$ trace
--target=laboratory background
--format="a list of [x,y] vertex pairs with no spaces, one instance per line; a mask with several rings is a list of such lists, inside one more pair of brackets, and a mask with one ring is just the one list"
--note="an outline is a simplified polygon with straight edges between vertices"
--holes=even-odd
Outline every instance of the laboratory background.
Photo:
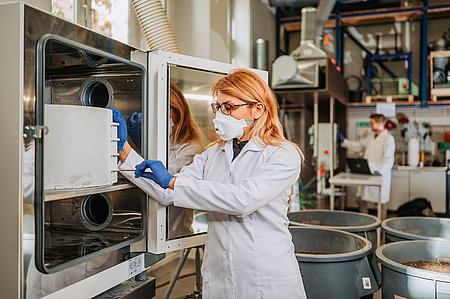
[[[0,257],[0,298],[422,298],[439,299],[450,298],[450,4],[448,0],[43,0],[18,1],[0,0],[0,131],[2,164],[0,168],[0,230],[2,253]],[[250,70],[272,91],[284,138],[299,149],[302,159],[283,158],[287,165],[302,170],[282,195],[283,214],[263,214],[267,223],[283,220],[278,228],[287,234],[295,257],[290,263],[302,275],[275,296],[263,292],[281,279],[271,279],[253,287],[250,271],[244,280],[236,278],[247,272],[236,265],[237,251],[224,251],[223,260],[230,269],[222,274],[237,291],[207,277],[216,265],[202,262],[224,241],[241,238],[232,225],[253,223],[280,198],[242,215],[219,210],[231,223],[218,233],[216,210],[177,205],[177,201],[164,204],[135,177],[135,163],[128,165],[121,156],[124,148],[143,159],[159,160],[170,175],[183,177],[183,168],[204,158],[211,147],[224,142],[240,144],[242,134],[224,140],[226,125],[217,125],[224,113],[235,126],[233,113],[254,102],[226,107],[212,92],[215,85],[238,69]],[[255,252],[278,250],[267,230],[267,245],[258,244]],[[153,188],[176,198],[178,189],[151,183]],[[218,167],[204,177],[225,177],[224,169]],[[266,270],[277,265],[271,257],[260,261]],[[218,246],[208,235],[208,222],[220,241]],[[271,179],[282,180],[284,168]],[[297,288],[304,291],[303,297],[292,295]],[[242,156],[251,144],[242,142]],[[240,162],[238,153],[230,167]],[[227,197],[227,201],[237,200],[239,195]],[[264,234],[262,226],[253,232]],[[260,166],[250,163],[246,170]],[[243,297],[241,289],[252,295]]]

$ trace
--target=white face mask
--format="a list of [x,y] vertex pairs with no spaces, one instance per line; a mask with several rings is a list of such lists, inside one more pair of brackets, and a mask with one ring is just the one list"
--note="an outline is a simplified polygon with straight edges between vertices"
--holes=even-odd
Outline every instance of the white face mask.
[[244,128],[253,124],[253,121],[248,121],[243,118],[239,120],[235,118],[230,115],[226,115],[218,111],[217,110],[215,119],[213,119],[214,126],[217,133],[223,141],[227,141],[235,138],[240,139],[243,135],[243,130]]

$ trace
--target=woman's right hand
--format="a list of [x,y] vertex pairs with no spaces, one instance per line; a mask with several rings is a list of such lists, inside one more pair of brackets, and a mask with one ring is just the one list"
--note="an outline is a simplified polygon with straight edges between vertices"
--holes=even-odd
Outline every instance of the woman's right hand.
[[[135,178],[144,177],[152,180],[163,188],[165,189],[169,187],[170,189],[170,184],[174,176],[170,174],[166,168],[161,161],[157,160],[146,160],[136,166],[135,174]],[[144,171],[149,168],[152,172],[146,172]],[[171,188],[173,190],[173,184]]]

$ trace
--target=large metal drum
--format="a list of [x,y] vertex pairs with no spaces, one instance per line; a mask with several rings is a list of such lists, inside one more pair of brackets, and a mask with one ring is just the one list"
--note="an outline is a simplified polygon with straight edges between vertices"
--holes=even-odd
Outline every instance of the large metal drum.
[[357,235],[346,232],[324,228],[302,227],[289,227],[295,247],[296,256],[302,275],[306,294],[309,299],[320,298],[358,298],[372,294],[377,291],[381,278],[380,272],[373,254],[371,250],[372,246],[370,242],[366,239]]
[[387,219],[382,222],[382,228],[385,233],[386,243],[391,242],[411,240],[438,240],[443,241],[450,240],[450,219],[444,218],[416,217],[400,217],[398,218],[393,218]]
[[423,240],[417,240],[413,241],[403,241],[386,244],[377,249],[376,254],[382,266],[382,274],[383,278],[382,285],[382,298],[406,298],[410,299],[417,298],[437,299],[450,298],[450,274],[429,271],[404,265],[406,263],[420,261],[444,261],[448,262],[450,258],[450,242]]

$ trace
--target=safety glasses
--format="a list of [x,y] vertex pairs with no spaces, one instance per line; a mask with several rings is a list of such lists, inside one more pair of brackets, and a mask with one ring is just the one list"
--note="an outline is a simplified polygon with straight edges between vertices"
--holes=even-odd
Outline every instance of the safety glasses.
[[245,106],[254,105],[254,103],[247,103],[234,105],[225,103],[226,104],[211,103],[212,112],[215,113],[218,111],[226,115],[230,115],[232,113],[233,109],[236,109],[240,107]]

